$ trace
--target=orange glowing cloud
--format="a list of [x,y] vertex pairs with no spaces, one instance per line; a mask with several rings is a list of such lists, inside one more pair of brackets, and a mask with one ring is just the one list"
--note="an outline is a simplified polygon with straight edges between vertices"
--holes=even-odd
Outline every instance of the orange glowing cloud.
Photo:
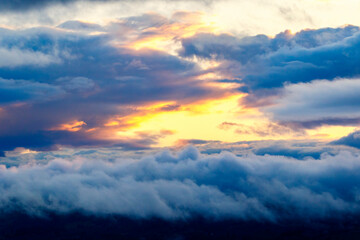
[[86,123],[83,121],[72,121],[74,122],[65,123],[58,126],[50,129],[51,130],[65,131],[76,132],[81,130],[84,125],[85,127]]

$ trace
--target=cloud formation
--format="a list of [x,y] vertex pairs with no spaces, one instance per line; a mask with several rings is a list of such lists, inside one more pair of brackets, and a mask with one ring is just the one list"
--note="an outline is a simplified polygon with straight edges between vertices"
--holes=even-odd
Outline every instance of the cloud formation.
[[351,133],[348,135],[337,140],[332,142],[332,144],[339,145],[344,145],[356,148],[360,148],[360,131],[356,131],[352,133]]
[[[171,28],[173,24],[179,24],[176,19],[168,19],[156,14],[146,14],[140,16],[117,20],[105,26],[74,21],[68,21],[55,28],[35,28],[16,30],[0,28],[0,51],[5,52],[0,57],[0,106],[1,110],[0,119],[0,151],[8,151],[20,146],[34,150],[47,149],[55,149],[61,145],[71,146],[92,145],[97,146],[120,145],[131,148],[144,148],[156,143],[157,130],[145,136],[141,144],[137,135],[133,140],[128,137],[115,136],[118,129],[128,125],[126,117],[134,115],[143,115],[147,113],[142,107],[169,101],[171,107],[208,99],[214,99],[224,96],[227,92],[198,79],[203,72],[196,63],[182,59],[166,52],[150,49],[142,49],[134,50],[128,46],[131,42],[149,38],[154,29],[164,27]],[[68,126],[75,122],[85,122],[78,132],[69,132],[58,126]],[[122,119],[117,126],[107,125],[111,118]],[[188,14],[182,13],[176,18],[185,19]],[[160,36],[158,31],[155,35]]]
[[118,157],[115,161],[108,159],[88,160],[78,156],[59,158],[44,165],[26,165],[10,168],[3,166],[0,170],[0,177],[2,184],[0,188],[0,211],[22,210],[30,214],[41,214],[45,211],[52,211],[60,213],[67,213],[75,211],[98,215],[117,214],[134,218],[147,218],[158,217],[166,219],[182,219],[197,216],[219,219],[236,219],[268,221],[278,221],[286,219],[306,220],[311,219],[332,219],[341,218],[348,214],[353,215],[359,214],[359,178],[357,173],[360,169],[359,156],[344,151],[334,156],[325,155],[319,160],[300,160],[278,156],[261,156],[253,155],[238,157],[228,152],[211,155],[201,155],[195,147],[189,147],[175,155],[167,151],[146,157],[139,161]]
[[98,2],[115,1],[113,0],[34,0],[30,1],[24,0],[18,0],[14,1],[10,0],[1,0],[0,3],[0,11],[24,11],[34,9],[42,8],[46,7],[50,5],[59,4],[64,4],[71,3],[79,1],[89,1]]
[[231,63],[225,63],[223,67],[226,72],[233,69],[244,86],[240,89],[250,93],[247,103],[250,105],[256,105],[257,101],[263,104],[260,100],[271,95],[277,95],[285,83],[291,83],[308,82],[318,79],[334,79],[338,77],[352,77],[359,74],[359,68],[353,65],[357,60],[358,56],[357,52],[359,41],[359,28],[354,26],[349,26],[342,28],[329,28],[314,30],[303,30],[293,35],[288,31],[278,34],[273,38],[263,35],[241,38],[225,34],[221,35],[207,34],[202,34],[182,40],[183,48],[180,52],[181,55],[187,57],[195,56],[208,59],[228,60]]
[[[237,123],[236,133],[260,137],[305,135],[303,128],[313,128],[323,125],[357,125],[359,121],[357,105],[351,102],[358,102],[356,93],[359,69],[355,64],[358,60],[359,28],[354,26],[301,31],[295,34],[285,31],[273,37],[262,35],[243,37],[226,34],[213,34],[213,24],[202,21],[203,14],[196,12],[176,12],[170,18],[154,13],[116,19],[104,25],[73,20],[67,21],[55,27],[38,27],[23,29],[0,28],[0,49],[4,54],[0,56],[0,110],[0,152],[10,151],[18,147],[34,150],[56,149],[60,146],[127,146],[131,149],[146,148],[155,145],[161,138],[158,133],[165,129],[158,129],[144,135],[144,141],[140,140],[142,134],[134,133],[132,137],[123,133],[124,129],[134,127],[151,114],[169,111],[187,110],[187,105],[219,99],[241,92],[248,95],[241,97],[240,108],[257,107],[270,118],[267,124]],[[79,127],[70,127],[75,123],[84,123]],[[334,98],[319,96],[333,94]],[[220,120],[217,125],[228,119]],[[175,50],[180,46],[180,52]],[[198,135],[196,139],[203,140]]]
[[36,101],[46,101],[50,99],[55,99],[60,97],[60,96],[65,94],[64,90],[57,86],[54,86],[44,83],[20,80],[15,80],[1,79],[0,77],[0,92],[1,96],[0,100],[0,104],[19,103],[29,101],[33,102]]
[[357,101],[359,102],[356,92],[360,70],[356,64],[359,60],[358,46],[360,41],[359,27],[353,26],[347,26],[339,28],[328,28],[313,30],[304,30],[294,34],[288,31],[278,34],[273,38],[263,35],[248,37],[239,37],[226,34],[219,35],[211,34],[199,34],[193,37],[182,40],[183,49],[179,53],[185,57],[197,57],[207,59],[214,59],[220,62],[219,71],[232,74],[233,80],[226,80],[222,81],[240,84],[239,90],[249,95],[241,102],[250,107],[259,107],[275,121],[297,128],[314,128],[324,124],[333,125],[357,125],[359,121]]

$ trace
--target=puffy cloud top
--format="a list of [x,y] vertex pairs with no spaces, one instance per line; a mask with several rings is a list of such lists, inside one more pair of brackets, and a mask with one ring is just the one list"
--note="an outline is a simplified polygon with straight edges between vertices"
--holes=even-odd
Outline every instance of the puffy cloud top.
[[145,218],[158,217],[166,219],[182,219],[200,215],[209,218],[222,219],[231,218],[249,220],[281,221],[287,219],[305,220],[310,219],[338,219],[349,215],[359,214],[359,184],[360,156],[344,152],[334,155],[323,155],[320,160],[307,160],[301,161],[291,158],[276,156],[262,156],[252,155],[239,157],[227,152],[211,155],[201,155],[196,148],[189,147],[175,155],[167,151],[137,161],[120,157],[116,159],[91,160],[76,156],[59,158],[44,165],[26,165],[9,168],[2,166],[0,170],[0,207],[2,211],[22,210],[30,214],[43,214],[45,210],[66,213],[77,211],[98,215],[116,214],[136,218]]

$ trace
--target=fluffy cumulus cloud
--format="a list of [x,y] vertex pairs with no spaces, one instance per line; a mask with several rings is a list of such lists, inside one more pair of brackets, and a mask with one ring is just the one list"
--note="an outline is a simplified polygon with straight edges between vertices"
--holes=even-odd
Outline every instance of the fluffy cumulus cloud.
[[231,218],[248,220],[279,221],[286,219],[336,219],[359,214],[359,178],[357,173],[360,169],[359,156],[344,151],[334,156],[325,155],[319,160],[307,160],[301,161],[291,158],[276,156],[261,156],[253,155],[238,157],[228,152],[210,155],[201,155],[196,148],[189,147],[175,155],[167,151],[138,160],[133,160],[120,157],[100,160],[91,160],[78,156],[59,158],[42,165],[27,165],[9,168],[2,166],[0,170],[0,205],[1,211],[21,210],[30,214],[41,215],[48,211],[62,213],[77,211],[98,215],[116,214],[136,218],[147,218],[158,217],[166,219],[182,219],[197,216],[219,219]]

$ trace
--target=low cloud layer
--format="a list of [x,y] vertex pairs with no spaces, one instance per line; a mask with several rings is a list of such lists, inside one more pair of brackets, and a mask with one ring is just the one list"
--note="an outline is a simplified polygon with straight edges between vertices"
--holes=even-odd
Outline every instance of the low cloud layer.
[[262,156],[252,155],[239,157],[227,152],[209,155],[201,155],[195,147],[189,147],[175,155],[167,151],[139,160],[134,160],[120,157],[107,159],[90,160],[77,156],[59,158],[44,165],[27,165],[9,168],[2,166],[0,170],[0,208],[2,212],[24,211],[32,215],[41,215],[48,211],[60,213],[67,213],[78,211],[88,214],[101,215],[115,214],[135,218],[146,218],[157,217],[165,219],[181,219],[198,216],[214,219],[234,219],[270,221],[279,221],[287,219],[305,220],[314,219],[331,219],[342,218],[348,215],[356,215],[360,213],[359,194],[359,184],[360,156],[347,152],[342,152],[336,155],[323,155],[320,160],[301,160],[280,156]]

